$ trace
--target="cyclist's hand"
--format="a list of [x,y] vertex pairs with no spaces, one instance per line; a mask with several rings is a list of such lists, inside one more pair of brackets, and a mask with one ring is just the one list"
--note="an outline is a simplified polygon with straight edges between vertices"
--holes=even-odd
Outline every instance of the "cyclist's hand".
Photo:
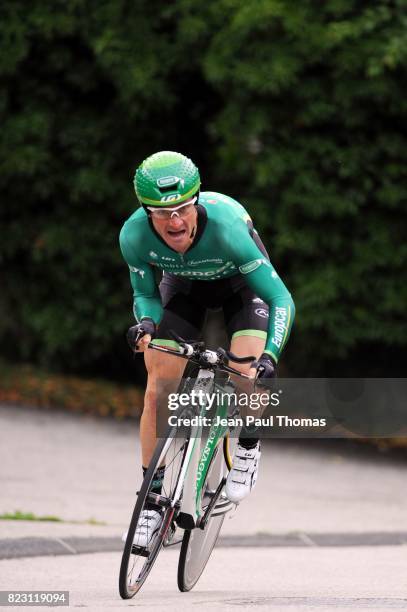
[[139,339],[137,347],[136,352],[144,352],[148,347],[148,346],[152,339],[151,335],[147,334],[145,334]]
[[153,320],[149,318],[144,318],[141,322],[133,326],[128,330],[127,335],[127,340],[130,347],[133,352],[144,352],[147,348],[152,339],[155,335],[156,328],[155,324]]
[[[264,352],[256,363],[256,378],[257,384],[261,384],[261,381],[267,379],[272,379],[276,377],[276,365],[270,355]],[[267,386],[267,383],[264,385]]]

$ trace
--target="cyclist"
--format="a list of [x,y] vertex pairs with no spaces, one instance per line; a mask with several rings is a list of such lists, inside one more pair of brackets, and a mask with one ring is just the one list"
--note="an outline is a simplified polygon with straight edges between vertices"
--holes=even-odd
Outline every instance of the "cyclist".
[[[149,156],[137,169],[134,180],[135,191],[141,206],[124,224],[120,236],[121,251],[129,267],[134,296],[134,313],[138,323],[129,330],[128,339],[133,350],[143,351],[148,375],[144,407],[140,427],[143,475],[147,468],[156,444],[155,382],[161,378],[181,379],[185,363],[167,354],[146,350],[148,342],[176,349],[178,344],[170,337],[169,330],[174,330],[183,338],[198,340],[207,309],[222,307],[230,342],[230,350],[238,356],[254,355],[257,360],[255,374],[260,378],[274,378],[277,363],[289,336],[295,312],[294,304],[290,294],[275,270],[246,210],[235,199],[216,192],[200,192],[201,181],[198,169],[190,159],[180,153],[164,151]],[[226,494],[232,502],[239,503],[250,491],[256,482],[260,452],[259,440],[242,431],[235,450],[232,468],[226,481]],[[160,521],[159,511],[153,506],[144,513],[136,532],[139,544],[147,546]],[[153,477],[152,490],[160,494],[165,468],[161,467]],[[233,365],[242,372],[249,373],[250,364]],[[163,273],[161,283],[157,286],[155,271],[158,267]]]

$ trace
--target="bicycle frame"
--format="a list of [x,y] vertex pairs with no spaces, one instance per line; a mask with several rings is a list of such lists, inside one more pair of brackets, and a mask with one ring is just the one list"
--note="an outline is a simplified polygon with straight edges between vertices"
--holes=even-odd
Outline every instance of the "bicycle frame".
[[[171,507],[179,506],[181,500],[180,514],[183,518],[183,522],[187,524],[189,529],[205,525],[206,521],[203,521],[204,513],[201,502],[203,490],[208,472],[217,450],[220,441],[223,437],[227,427],[221,424],[220,420],[226,417],[228,408],[223,401],[217,407],[214,419],[210,428],[207,440],[203,449],[200,453],[198,441],[202,438],[202,424],[192,426],[182,468],[175,492],[171,503]],[[211,380],[212,388],[215,389],[215,372],[211,369],[201,366],[197,376],[194,391],[208,391],[208,379]],[[225,513],[232,509],[232,502],[227,502],[219,513]],[[153,345],[153,349],[178,355],[172,351]],[[171,443],[171,437],[163,449],[162,456],[164,457]],[[203,416],[207,407],[202,403],[199,416]],[[245,378],[249,377],[235,370],[228,368],[233,372]],[[219,495],[221,487],[214,493]]]
[[[183,487],[183,496],[181,506],[181,512],[192,517],[193,526],[198,526],[204,514],[201,503],[203,489],[209,469],[217,451],[219,443],[223,436],[226,430],[225,426],[220,424],[219,420],[227,416],[227,406],[222,402],[217,408],[214,419],[215,423],[211,425],[205,445],[200,453],[197,441],[201,440],[202,430],[202,425],[194,426],[191,430],[191,434],[185,460],[186,472]],[[199,389],[203,378],[207,380],[209,378],[214,379],[214,372],[201,369],[198,375],[196,384],[194,390]],[[205,412],[205,404],[201,408],[200,416],[203,416]]]
[[[216,452],[218,445],[226,430],[226,426],[219,423],[219,419],[226,417],[228,406],[222,403],[218,406],[214,419],[215,423],[211,425],[205,446],[200,453],[199,443],[202,433],[202,425],[192,426],[184,459],[178,482],[171,503],[172,508],[178,507],[181,500],[180,512],[188,524],[188,528],[197,527],[204,514],[201,503],[202,493],[208,471]],[[200,368],[193,390],[207,389],[207,382],[209,378],[213,381],[215,375],[213,371]],[[173,439],[169,438],[161,453],[164,458]],[[200,416],[205,415],[205,403],[200,408]]]

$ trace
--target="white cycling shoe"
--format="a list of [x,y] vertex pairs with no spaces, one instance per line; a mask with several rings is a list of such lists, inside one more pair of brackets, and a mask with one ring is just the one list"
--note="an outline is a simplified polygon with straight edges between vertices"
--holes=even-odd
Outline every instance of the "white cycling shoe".
[[[162,516],[157,510],[142,510],[139,521],[134,536],[133,543],[135,546],[148,547],[161,524]],[[122,537],[122,541],[126,541],[128,532],[125,532]]]
[[230,501],[237,504],[248,495],[256,483],[258,471],[258,466],[261,454],[260,449],[259,441],[253,449],[245,449],[238,442],[235,451],[232,468],[228,475],[225,489],[226,495]]

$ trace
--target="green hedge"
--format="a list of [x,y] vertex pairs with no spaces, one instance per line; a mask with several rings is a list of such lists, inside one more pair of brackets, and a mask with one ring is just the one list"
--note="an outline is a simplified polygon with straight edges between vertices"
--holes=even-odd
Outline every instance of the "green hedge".
[[0,362],[0,403],[21,404],[54,410],[63,409],[70,412],[90,414],[94,416],[111,417],[118,419],[134,417],[140,417],[143,409],[144,393],[143,389],[110,383],[100,380],[58,375],[26,365],[22,366],[11,366]]
[[1,133],[0,140],[1,240],[0,342],[2,355],[16,361],[27,360],[58,369],[119,374],[132,370],[122,335],[131,320],[131,298],[126,268],[118,251],[117,238],[122,222],[136,206],[131,180],[136,165],[148,154],[159,149],[179,149],[194,158],[201,167],[204,188],[223,191],[239,199],[251,211],[273,261],[292,292],[297,306],[296,326],[284,359],[296,375],[334,372],[394,375],[406,344],[405,322],[407,242],[402,240],[405,225],[407,149],[405,145],[407,106],[405,91],[407,44],[407,19],[402,0],[368,2],[333,0],[323,3],[264,0],[252,5],[241,0],[202,3],[197,0],[126,2],[122,0],[24,3],[20,0],[4,0],[0,27]]

